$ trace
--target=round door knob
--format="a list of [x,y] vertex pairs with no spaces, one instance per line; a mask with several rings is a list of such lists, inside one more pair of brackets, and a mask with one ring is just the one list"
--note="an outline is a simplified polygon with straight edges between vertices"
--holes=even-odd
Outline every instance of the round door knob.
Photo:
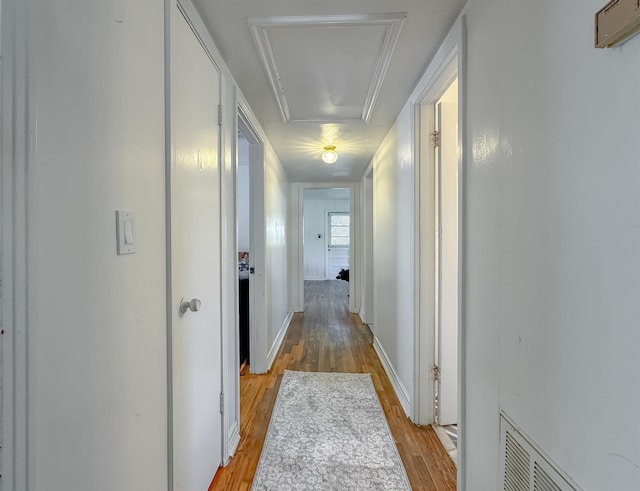
[[185,314],[187,310],[194,312],[199,311],[201,306],[201,300],[194,298],[189,301],[184,299],[183,296],[180,303],[180,312]]

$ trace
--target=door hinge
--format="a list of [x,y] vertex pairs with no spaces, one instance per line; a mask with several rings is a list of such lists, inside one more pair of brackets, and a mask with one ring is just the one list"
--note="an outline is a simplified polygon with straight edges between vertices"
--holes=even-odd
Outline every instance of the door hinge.
[[431,134],[431,139],[432,145],[435,149],[436,148],[440,147],[441,141],[441,132],[439,131],[433,131]]
[[222,126],[223,122],[223,109],[222,105],[219,105],[218,108],[218,125]]
[[436,383],[437,382],[440,380],[439,368],[437,364],[434,364],[432,368],[433,375],[433,379]]
[[224,394],[222,391],[220,394],[220,413],[223,414],[224,412]]

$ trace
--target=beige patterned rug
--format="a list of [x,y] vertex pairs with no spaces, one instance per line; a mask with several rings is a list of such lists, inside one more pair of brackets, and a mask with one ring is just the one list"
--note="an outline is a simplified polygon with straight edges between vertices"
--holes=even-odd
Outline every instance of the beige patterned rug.
[[285,371],[278,394],[252,487],[255,491],[276,490],[411,490],[410,484],[369,374],[317,373]]

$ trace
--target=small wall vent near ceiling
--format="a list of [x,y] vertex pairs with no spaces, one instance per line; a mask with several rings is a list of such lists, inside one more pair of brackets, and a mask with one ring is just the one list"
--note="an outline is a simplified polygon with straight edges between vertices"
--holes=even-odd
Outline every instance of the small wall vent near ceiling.
[[500,438],[502,491],[583,491],[580,487],[548,458],[505,414],[501,411],[500,424]]

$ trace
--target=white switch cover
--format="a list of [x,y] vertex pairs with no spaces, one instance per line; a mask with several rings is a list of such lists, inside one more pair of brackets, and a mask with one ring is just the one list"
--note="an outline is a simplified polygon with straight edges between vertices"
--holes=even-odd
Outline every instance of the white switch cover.
[[135,218],[133,213],[129,211],[117,210],[116,215],[117,255],[132,254],[136,252],[136,239]]

